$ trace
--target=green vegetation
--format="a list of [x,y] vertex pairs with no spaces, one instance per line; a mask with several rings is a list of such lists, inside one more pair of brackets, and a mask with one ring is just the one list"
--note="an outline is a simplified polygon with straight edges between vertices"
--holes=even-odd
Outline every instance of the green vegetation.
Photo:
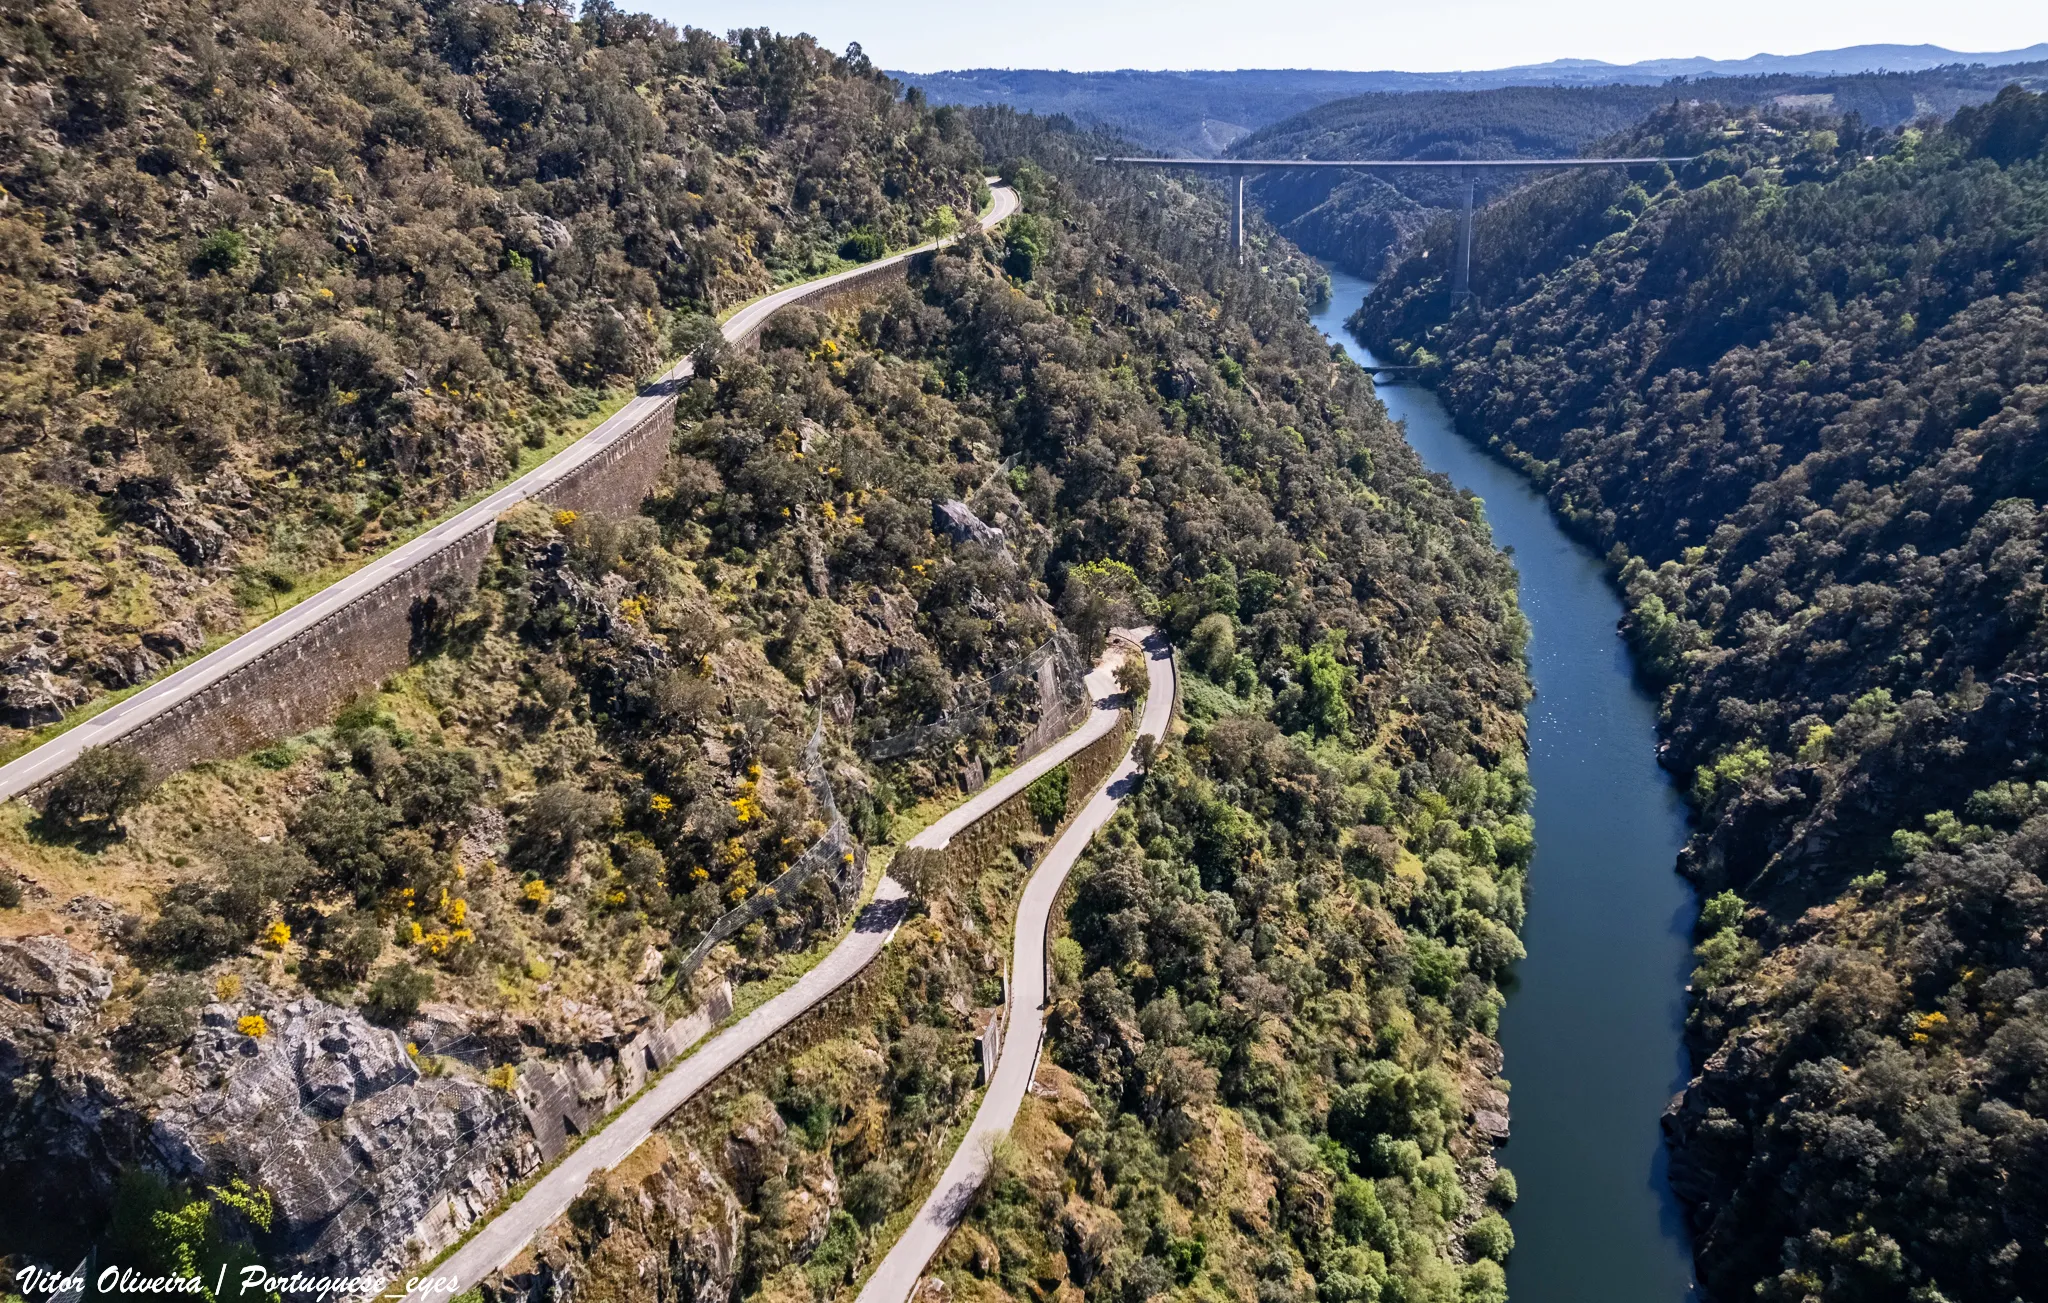
[[[1478,1107],[1504,1107],[1494,1034],[1532,850],[1523,762],[1524,624],[1478,503],[1428,479],[1357,368],[1336,360],[1303,313],[1314,266],[1286,247],[1244,268],[1207,236],[1223,215],[1205,190],[1093,171],[1104,142],[1010,113],[933,113],[872,77],[864,59],[744,31],[723,42],[592,5],[572,27],[556,11],[453,4],[421,11],[359,7],[308,55],[245,15],[232,24],[220,95],[136,80],[205,123],[210,100],[294,107],[316,87],[378,97],[321,177],[253,177],[358,246],[318,266],[349,315],[291,317],[307,340],[266,419],[307,455],[286,486],[367,503],[450,475],[446,442],[392,443],[414,412],[365,379],[344,404],[330,362],[390,380],[435,347],[500,357],[482,317],[536,312],[519,380],[570,396],[620,372],[593,358],[655,340],[699,348],[700,370],[677,397],[672,458],[642,510],[617,517],[522,506],[502,518],[478,583],[434,589],[413,664],[316,731],[170,778],[121,814],[125,838],[63,839],[28,821],[0,828],[0,845],[44,882],[118,896],[135,921],[75,937],[120,972],[112,1020],[66,1041],[117,1079],[174,1090],[200,1002],[253,985],[355,1005],[411,1034],[428,998],[511,1033],[476,1064],[421,1054],[434,1068],[509,1088],[528,1049],[559,1054],[594,1010],[626,1023],[727,977],[763,992],[844,916],[817,878],[736,935],[679,991],[675,963],[727,909],[752,900],[825,831],[819,779],[866,842],[1013,758],[1036,723],[1036,686],[1001,696],[963,735],[886,765],[863,760],[872,743],[937,719],[1064,623],[1094,651],[1114,625],[1149,621],[1189,651],[1189,728],[1148,752],[1149,777],[1085,860],[1059,922],[1047,1083],[943,1271],[961,1291],[1136,1301],[1172,1291],[1253,1303],[1500,1298],[1503,1194]],[[882,964],[817,1011],[805,1035],[752,1058],[581,1199],[535,1249],[595,1297],[663,1296],[645,1262],[716,1261],[739,1299],[799,1303],[850,1290],[941,1167],[975,1099],[973,1040],[1001,998],[1007,931],[1036,831],[967,880],[929,880]],[[866,300],[778,314],[753,355],[699,347],[717,307],[863,230],[905,243],[946,204],[964,212],[985,159],[997,160],[1028,206],[1013,232],[973,231]],[[474,216],[560,214],[568,245],[500,232],[481,273],[431,261],[383,307],[379,261],[460,224],[432,204],[487,158],[517,176]],[[283,240],[267,198],[234,223],[199,207],[175,271],[235,313],[285,311],[251,290]],[[405,167],[419,219],[343,229],[390,195],[385,167]],[[270,99],[227,82],[254,53],[300,71]],[[1002,534],[998,544],[933,530],[933,505],[957,500]],[[275,556],[235,551],[217,567],[266,603]],[[437,411],[514,373],[431,371]],[[1034,792],[1034,812],[1055,824],[1078,796],[1063,771]],[[421,182],[429,145],[464,132],[444,189]],[[274,522],[299,509],[272,479],[251,490]],[[240,118],[208,128],[214,149],[255,132]],[[504,413],[462,428],[528,438]],[[579,294],[539,318],[541,283]],[[580,371],[549,351],[585,339]],[[823,718],[821,765],[804,754]]]
[[1055,830],[1064,819],[1069,808],[1071,771],[1067,764],[1057,766],[1035,781],[1026,789],[1025,798],[1028,806],[1043,831],[1049,834]]
[[[272,1228],[273,1202],[270,1195],[235,1177],[202,1193],[178,1191],[150,1172],[136,1168],[123,1175],[100,1267],[125,1266],[141,1274],[197,1279],[195,1295],[206,1303],[218,1303],[222,1297],[247,1298],[238,1288],[241,1269],[263,1263],[251,1240]],[[214,1286],[224,1280],[237,1281],[236,1292],[216,1294]],[[276,1293],[257,1296],[276,1303]],[[89,1278],[88,1296],[98,1292]]]
[[[1475,90],[1404,87],[1337,100],[1260,128],[1232,144],[1226,154],[1244,158],[1304,157],[1353,159],[1568,158],[1591,152],[1590,145],[1633,126],[1656,109],[1702,97],[1730,106],[1804,105],[1872,127],[1894,127],[1989,99],[2010,81],[2048,84],[2048,68],[2038,64],[2012,67],[1955,67],[1915,73],[1679,78],[1665,84],[1514,86]],[[1419,234],[1433,219],[1463,204],[1463,180],[1451,171],[1342,173],[1278,172],[1261,175],[1252,186],[1265,216],[1275,227],[1310,251],[1368,277],[1376,277],[1399,244]],[[1479,179],[1480,203],[1528,182],[1530,175],[1497,174]]]
[[149,6],[38,0],[0,22],[10,108],[0,115],[0,292],[11,306],[0,343],[0,749],[107,692],[129,688],[413,533],[446,507],[497,484],[696,337],[697,323],[786,281],[835,268],[850,235],[882,248],[907,245],[947,212],[972,211],[982,181],[974,144],[952,116],[908,102],[863,59],[752,29],[723,39],[597,5],[575,22],[561,8],[476,2],[280,6],[229,0]]
[[[1524,692],[1512,581],[1472,504],[1432,487],[1354,369],[1335,365],[1302,314],[1297,263],[1250,275],[1217,265],[1218,246],[1186,236],[1212,213],[1199,192],[1148,180],[1151,198],[1074,164],[1092,144],[998,111],[975,119],[992,153],[1030,152],[1035,168],[1011,166],[1048,241],[1024,290],[1058,317],[989,317],[987,354],[1058,359],[1024,371],[1026,385],[1059,384],[1055,406],[1023,393],[1020,445],[1061,478],[1050,490],[1083,509],[1060,610],[1075,626],[1100,628],[1118,610],[1140,610],[1186,645],[1191,724],[1085,856],[1053,955],[1048,1077],[1058,1098],[1030,1099],[979,1208],[941,1263],[964,1296],[1144,1298],[1172,1291],[1246,1299],[1499,1297],[1498,1264],[1468,1261],[1464,1228],[1481,1223],[1494,1165],[1464,1101],[1491,1085],[1477,1046],[1493,1032],[1505,968],[1516,958],[1529,839],[1518,712]],[[1090,521],[1096,484],[1130,487],[1114,518]],[[1201,707],[1211,692],[1239,705],[1220,717]],[[1047,339],[1037,350],[1005,345],[1004,336]]]
[[133,752],[121,747],[86,747],[52,786],[43,806],[43,817],[56,828],[75,834],[96,826],[110,830],[118,827],[121,816],[146,796],[150,786],[146,762]]
[[1691,1205],[1703,1278],[1719,1293],[1772,1300],[2008,1300],[2048,1276],[2048,1031],[2043,771],[2044,404],[2048,389],[2048,99],[2013,88],[1941,125],[1879,131],[1851,119],[1674,105],[1602,149],[1699,155],[1678,175],[1581,175],[1543,182],[1486,210],[1477,240],[1479,309],[1445,320],[1442,264],[1452,233],[1437,223],[1357,317],[1373,346],[1425,363],[1460,425],[1537,480],[1568,525],[1609,554],[1632,611],[1624,626],[1663,697],[1664,763],[1689,784],[1701,818],[1680,863],[1705,891],[1687,1034],[1701,1071],[1672,1117],[1674,1185]]

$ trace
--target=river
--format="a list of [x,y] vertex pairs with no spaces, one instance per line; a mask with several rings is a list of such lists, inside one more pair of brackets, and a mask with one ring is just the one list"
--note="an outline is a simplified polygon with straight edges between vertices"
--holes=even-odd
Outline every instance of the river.
[[[1506,1273],[1514,1303],[1674,1303],[1694,1296],[1689,1248],[1680,1208],[1667,1186],[1658,1115],[1687,1075],[1681,1036],[1695,901],[1673,866],[1686,831],[1682,800],[1655,761],[1655,702],[1636,685],[1616,626],[1623,610],[1597,556],[1562,532],[1543,499],[1518,474],[1457,434],[1447,411],[1427,388],[1384,383],[1378,392],[1426,466],[1481,497],[1497,544],[1513,549],[1522,609],[1533,627],[1528,656],[1536,693],[1527,715],[1536,838],[1524,941],[1529,957],[1517,966],[1499,1030],[1512,1097],[1512,1139],[1498,1156],[1517,1176],[1520,1199],[1510,1218],[1517,1242]],[[1342,325],[1372,286],[1331,267],[1332,299],[1313,322],[1358,361],[1374,359]]]

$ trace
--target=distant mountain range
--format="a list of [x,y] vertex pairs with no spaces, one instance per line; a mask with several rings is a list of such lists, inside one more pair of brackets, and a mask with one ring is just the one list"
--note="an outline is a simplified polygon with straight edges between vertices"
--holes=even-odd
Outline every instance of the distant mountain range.
[[1877,71],[1908,72],[1957,65],[1997,66],[2048,60],[2048,41],[2021,49],[1980,53],[1959,52],[1935,45],[1868,44],[1792,55],[1758,54],[1741,60],[1719,60],[1702,57],[1652,59],[1619,66],[1597,60],[1565,59],[1499,70],[1503,74],[1553,75],[1574,80],[1591,77],[1610,82],[1682,76],[1749,76],[1782,73],[1827,75]]
[[[1988,79],[1984,69],[2048,62],[2048,42],[2018,50],[1966,54],[1931,45],[1864,45],[1792,55],[1759,54],[1743,60],[1673,58],[1618,65],[1592,60],[1563,60],[1503,69],[1428,73],[1299,69],[1219,71],[1121,71],[1081,73],[1052,70],[986,69],[891,74],[937,103],[1010,106],[1043,114],[1064,114],[1085,125],[1108,127],[1145,146],[1198,156],[1215,156],[1250,132],[1332,102],[1375,92],[1476,91],[1521,86],[1657,86],[1675,78],[1866,77],[1879,72],[1926,79],[1952,68],[1974,88]],[[2014,68],[2024,81],[2039,68]]]

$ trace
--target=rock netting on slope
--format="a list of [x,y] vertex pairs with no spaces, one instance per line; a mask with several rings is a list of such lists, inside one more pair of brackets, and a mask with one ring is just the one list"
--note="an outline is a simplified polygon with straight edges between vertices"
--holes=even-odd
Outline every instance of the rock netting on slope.
[[36,1175],[0,1188],[0,1214],[35,1229],[26,1239],[60,1265],[75,1259],[111,1205],[122,1170],[136,1166],[196,1186],[239,1174],[272,1194],[278,1214],[265,1260],[342,1274],[397,1270],[451,1242],[582,1129],[594,1125],[731,1011],[726,988],[694,1016],[670,1023],[651,1011],[634,1027],[610,1019],[575,1051],[523,1062],[514,1090],[499,1089],[453,1061],[482,1066],[497,1056],[535,1055],[550,1035],[539,1025],[481,1025],[451,1006],[429,1006],[401,1035],[317,998],[285,998],[256,985],[201,1010],[189,1046],[142,1071],[123,1059],[120,1031],[107,1007],[116,985],[108,968],[54,936],[0,941],[0,1168]]

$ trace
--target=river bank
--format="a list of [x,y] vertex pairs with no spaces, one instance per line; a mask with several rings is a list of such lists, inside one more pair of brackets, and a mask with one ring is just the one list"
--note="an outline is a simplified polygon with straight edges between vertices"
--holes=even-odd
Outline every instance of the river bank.
[[[1511,551],[1520,573],[1519,601],[1533,629],[1528,653],[1536,696],[1529,709],[1529,761],[1537,841],[1524,941],[1529,957],[1518,966],[1499,1032],[1512,1090],[1513,1138],[1499,1158],[1517,1174],[1521,1199],[1511,1218],[1517,1246],[1508,1266],[1509,1295],[1519,1303],[1651,1303],[1694,1297],[1690,1256],[1682,1212],[1666,1181],[1658,1114],[1688,1075],[1681,1039],[1694,900],[1672,867],[1685,835],[1684,803],[1655,760],[1656,704],[1636,683],[1616,625],[1623,610],[1595,555],[1563,533],[1544,499],[1512,470],[1458,435],[1446,410],[1427,389],[1383,384],[1379,393],[1427,467],[1483,498],[1496,543]],[[1312,320],[1361,363],[1375,359],[1342,325],[1370,290],[1370,283],[1332,267],[1332,297]]]

